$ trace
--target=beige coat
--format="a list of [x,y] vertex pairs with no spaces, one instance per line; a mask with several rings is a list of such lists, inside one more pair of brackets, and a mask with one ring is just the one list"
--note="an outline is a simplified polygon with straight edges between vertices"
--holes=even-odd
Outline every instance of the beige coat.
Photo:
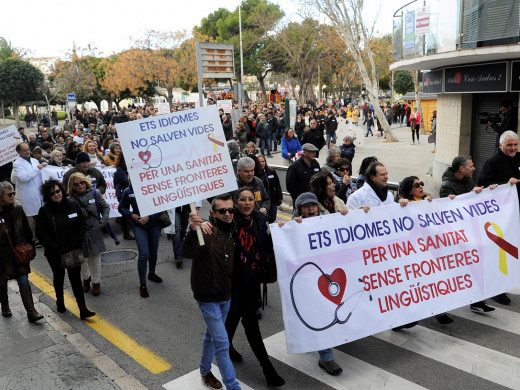
[[[345,204],[339,197],[335,196],[333,199],[334,201],[335,211],[338,212],[342,210],[348,210],[347,206]],[[318,203],[318,211],[322,214],[330,214],[328,210],[320,203]]]

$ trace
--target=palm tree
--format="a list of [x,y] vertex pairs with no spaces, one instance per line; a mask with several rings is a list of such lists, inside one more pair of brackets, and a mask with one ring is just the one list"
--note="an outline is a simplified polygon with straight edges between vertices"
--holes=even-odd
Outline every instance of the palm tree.
[[15,50],[9,41],[2,37],[0,37],[0,61],[16,56],[16,52]]

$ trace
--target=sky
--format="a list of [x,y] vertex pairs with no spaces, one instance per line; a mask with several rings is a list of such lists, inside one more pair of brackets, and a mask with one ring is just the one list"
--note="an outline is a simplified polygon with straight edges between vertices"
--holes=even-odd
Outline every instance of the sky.
[[[133,0],[86,0],[82,1],[66,0],[25,0],[20,3],[10,2],[4,5],[3,19],[0,23],[0,37],[4,37],[16,48],[30,49],[28,57],[58,57],[65,58],[66,54],[71,51],[74,41],[77,47],[85,48],[90,44],[102,56],[108,56],[122,51],[131,47],[132,39],[141,38],[146,30],[177,31],[185,29],[190,33],[193,27],[200,24],[201,19],[220,8],[235,10],[241,0],[157,0],[153,1]],[[366,12],[373,12],[381,7],[376,29],[382,34],[391,33],[392,27],[392,15],[398,8],[409,1],[403,0],[365,0]],[[297,20],[301,4],[296,0],[269,0],[280,5],[289,19]],[[8,8],[16,4],[20,5],[10,13]]]

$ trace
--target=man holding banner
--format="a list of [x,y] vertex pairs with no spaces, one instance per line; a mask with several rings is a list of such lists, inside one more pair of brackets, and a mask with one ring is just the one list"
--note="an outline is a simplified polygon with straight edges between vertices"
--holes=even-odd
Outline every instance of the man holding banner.
[[[461,155],[453,159],[451,167],[447,168],[442,177],[443,180],[441,184],[440,193],[440,197],[449,197],[452,199],[459,195],[473,191],[476,193],[480,193],[484,187],[475,186],[472,176],[475,169],[472,159],[470,156]],[[485,301],[479,301],[470,305],[471,310],[478,313],[487,313],[495,310],[494,308],[487,305]]]
[[204,246],[200,245],[197,239],[196,229],[203,222],[198,213],[190,213],[189,221],[190,229],[183,242],[182,249],[183,257],[192,258],[191,287],[207,326],[202,345],[202,354],[200,362],[201,379],[206,386],[213,389],[222,389],[222,384],[211,372],[211,363],[215,355],[226,389],[241,389],[235,377],[235,371],[229,356],[229,343],[228,336],[225,326],[225,321],[230,308],[234,251],[235,242],[232,235],[234,210],[233,200],[229,194],[219,195],[213,199],[211,214],[209,220],[215,228],[208,234],[204,234]]
[[[518,151],[518,135],[513,131],[507,130],[499,137],[499,150],[490,158],[483,165],[479,178],[479,185],[486,187],[499,184],[497,185],[508,183],[516,186],[520,196],[520,186],[517,184],[520,183],[520,154]],[[509,305],[512,301],[504,292],[492,298],[497,302],[504,305]]]

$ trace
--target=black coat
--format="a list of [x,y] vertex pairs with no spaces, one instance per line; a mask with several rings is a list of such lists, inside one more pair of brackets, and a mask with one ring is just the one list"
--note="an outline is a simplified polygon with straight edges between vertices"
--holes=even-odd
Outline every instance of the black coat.
[[15,279],[19,277],[30,273],[30,268],[29,264],[16,264],[13,252],[8,239],[5,233],[4,224],[6,224],[9,236],[14,246],[24,242],[33,244],[33,236],[26,216],[23,210],[22,206],[15,205],[13,206],[0,206],[0,221],[4,223],[0,223],[0,280],[4,280]]
[[86,228],[86,224],[85,219],[77,202],[65,198],[58,204],[51,201],[47,202],[40,208],[36,223],[36,234],[40,242],[44,247],[44,255],[51,261],[60,261],[61,255],[75,249],[82,249],[82,245],[85,238]]
[[[325,144],[325,140],[323,136],[323,132],[317,129],[311,129],[309,130],[303,134],[301,141],[302,146],[306,143],[310,143],[312,144],[320,150],[322,149]],[[316,152],[316,158],[318,158],[320,152]]]
[[294,163],[289,166],[286,176],[286,187],[290,194],[294,203],[297,197],[304,192],[310,191],[310,180],[312,176],[320,171],[320,165],[316,159],[312,160],[310,167],[305,163],[303,156]]
[[[520,179],[520,154],[518,151],[514,157],[508,156],[499,150],[484,163],[478,181],[478,185],[487,187],[492,184],[504,184],[508,182],[510,178]],[[520,198],[520,187],[517,183],[517,190],[519,194],[519,200]]]

